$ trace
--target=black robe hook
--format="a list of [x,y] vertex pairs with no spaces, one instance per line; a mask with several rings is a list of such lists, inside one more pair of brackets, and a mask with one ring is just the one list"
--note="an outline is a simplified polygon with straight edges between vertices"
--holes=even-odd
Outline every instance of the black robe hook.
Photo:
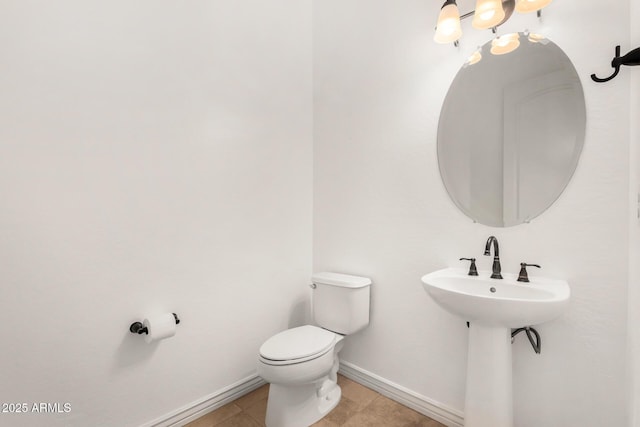
[[640,65],[640,48],[636,48],[625,55],[621,57],[620,54],[620,46],[618,45],[615,50],[615,56],[611,64],[614,69],[614,73],[610,76],[606,78],[599,78],[594,74],[591,75],[592,80],[596,82],[603,83],[611,80],[617,76],[622,65],[626,65],[631,66],[636,65]]

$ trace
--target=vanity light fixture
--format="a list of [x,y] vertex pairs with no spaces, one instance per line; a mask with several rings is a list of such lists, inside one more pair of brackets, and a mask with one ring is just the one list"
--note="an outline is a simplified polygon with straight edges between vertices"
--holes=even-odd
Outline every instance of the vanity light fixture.
[[441,9],[438,20],[434,37],[434,41],[438,43],[454,43],[457,47],[459,39],[462,35],[460,20],[473,16],[472,26],[477,29],[491,29],[496,34],[496,27],[507,21],[512,15],[514,10],[522,13],[537,12],[541,17],[541,9],[548,5],[553,0],[476,0],[476,6],[474,11],[460,15],[457,5],[456,0],[446,0]]
[[541,43],[541,44],[545,45],[550,41],[543,36],[543,35],[535,33],[531,33],[525,32],[525,36],[527,36],[529,41],[533,43]]
[[520,46],[519,35],[518,33],[511,33],[505,35],[499,36],[492,40],[490,52],[494,55],[500,55],[507,54],[512,52]]
[[[493,40],[491,42],[490,52],[494,55],[502,55],[515,51],[520,45],[520,33],[512,33],[497,37]],[[529,42],[544,45],[548,44],[550,42],[543,35],[535,33],[531,33],[526,29],[522,34]],[[482,60],[482,46],[479,46],[477,50],[469,56],[463,66],[464,68],[476,64]]]
[[502,0],[477,0],[476,6],[473,18],[472,26],[477,29],[488,29],[493,28],[502,23],[505,18],[505,11],[502,4]]
[[481,61],[482,59],[481,48],[479,48],[471,55],[470,55],[465,65],[466,66],[473,65]]
[[438,43],[457,43],[457,40],[462,36],[459,11],[455,0],[447,0],[442,7],[439,16],[435,34],[434,37],[434,41]]
[[515,10],[520,13],[528,13],[540,10],[550,4],[552,0],[516,0]]

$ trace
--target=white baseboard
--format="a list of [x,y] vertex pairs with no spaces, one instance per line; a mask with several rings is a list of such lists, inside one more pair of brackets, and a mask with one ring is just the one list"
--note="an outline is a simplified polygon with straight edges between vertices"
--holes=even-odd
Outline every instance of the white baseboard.
[[348,362],[340,361],[339,373],[352,380],[378,392],[383,395],[399,403],[433,419],[449,427],[463,427],[464,424],[463,413],[434,400],[414,392],[404,387],[394,383]]
[[148,423],[142,425],[141,427],[181,427],[190,422],[205,415],[206,414],[258,388],[266,383],[263,379],[256,375],[252,375],[233,384],[200,399]]
[[[464,423],[462,413],[443,404],[421,395],[350,363],[341,361],[339,373],[352,380],[378,392],[383,395],[397,402],[429,417],[449,427],[463,427]],[[190,422],[260,387],[267,383],[257,375],[252,375],[187,405],[150,422],[144,424],[139,427],[181,427]]]

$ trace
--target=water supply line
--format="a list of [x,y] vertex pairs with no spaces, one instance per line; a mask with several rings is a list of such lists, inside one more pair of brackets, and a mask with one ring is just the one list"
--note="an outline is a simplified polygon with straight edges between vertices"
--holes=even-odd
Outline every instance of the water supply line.
[[[539,333],[533,328],[528,326],[520,328],[512,330],[511,337],[511,341],[512,345],[515,339],[515,336],[521,332],[525,331],[531,345],[534,349],[535,353],[540,354],[541,350],[541,339]],[[535,335],[535,341],[532,334]]]
[[[515,340],[515,336],[521,332],[526,331],[525,332],[532,347],[536,354],[541,354],[541,338],[538,332],[533,327],[528,326],[520,328],[513,329],[511,333],[511,344],[513,344]],[[470,326],[470,322],[466,321],[467,328],[471,327]],[[535,341],[533,335],[531,334],[535,335]]]

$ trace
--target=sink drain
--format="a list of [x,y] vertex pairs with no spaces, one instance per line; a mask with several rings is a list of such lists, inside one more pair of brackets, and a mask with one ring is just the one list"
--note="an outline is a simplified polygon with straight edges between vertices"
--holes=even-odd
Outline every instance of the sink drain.
[[495,287],[491,287],[490,290],[490,292],[494,293],[496,292],[496,288]]

